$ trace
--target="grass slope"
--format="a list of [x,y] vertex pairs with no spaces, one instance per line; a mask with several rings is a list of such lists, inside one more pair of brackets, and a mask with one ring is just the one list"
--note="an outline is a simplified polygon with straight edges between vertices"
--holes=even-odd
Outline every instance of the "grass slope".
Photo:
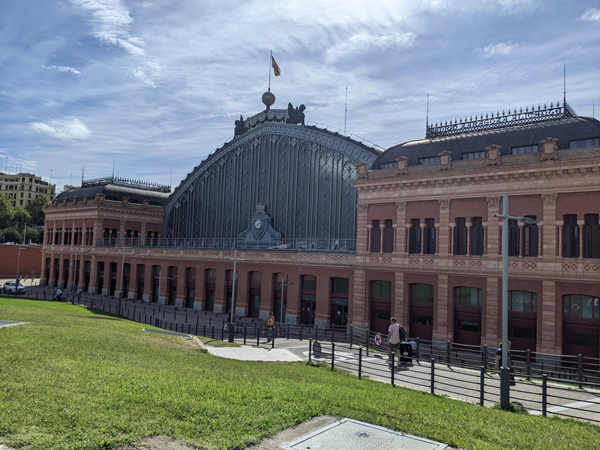
[[206,449],[243,448],[283,429],[322,414],[354,418],[444,442],[465,449],[600,449],[600,427],[573,421],[512,414],[375,382],[301,363],[291,364],[254,363],[219,359],[202,352],[191,342],[171,336],[142,332],[143,325],[71,305],[0,298],[0,319],[26,321],[32,325],[0,329],[0,441],[21,449],[88,449],[111,448],[146,436],[166,434]]

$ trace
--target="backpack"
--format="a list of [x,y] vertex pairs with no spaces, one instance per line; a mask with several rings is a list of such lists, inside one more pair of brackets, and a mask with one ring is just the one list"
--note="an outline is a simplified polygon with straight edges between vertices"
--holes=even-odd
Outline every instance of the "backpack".
[[399,328],[399,333],[401,342],[405,342],[406,340],[407,334],[405,329],[401,326]]

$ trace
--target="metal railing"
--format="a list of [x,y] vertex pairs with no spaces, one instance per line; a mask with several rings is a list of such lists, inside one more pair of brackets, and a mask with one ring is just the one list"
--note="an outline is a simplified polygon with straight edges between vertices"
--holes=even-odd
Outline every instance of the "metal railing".
[[205,249],[230,250],[236,249],[257,250],[280,250],[326,252],[339,252],[354,253],[356,249],[356,239],[328,239],[304,238],[265,240],[222,238],[136,238],[132,237],[118,238],[105,237],[97,239],[97,246],[102,247],[127,247],[160,248]]

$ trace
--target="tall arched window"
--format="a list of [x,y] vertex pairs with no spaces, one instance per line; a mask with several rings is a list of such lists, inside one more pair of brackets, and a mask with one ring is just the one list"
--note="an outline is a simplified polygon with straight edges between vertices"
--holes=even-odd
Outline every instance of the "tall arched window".
[[411,337],[418,337],[425,340],[432,340],[433,320],[434,286],[429,284],[416,283],[414,284],[409,284],[410,302],[410,328],[409,333]]
[[482,290],[474,287],[461,286],[454,289],[455,304],[454,309],[454,340],[456,343],[475,346],[480,345],[481,337],[481,317],[482,295]]
[[391,299],[392,285],[390,282],[381,280],[375,280],[370,282],[370,296],[371,304],[370,313],[371,317],[370,324],[370,329],[377,332],[386,333],[389,327],[391,315]]

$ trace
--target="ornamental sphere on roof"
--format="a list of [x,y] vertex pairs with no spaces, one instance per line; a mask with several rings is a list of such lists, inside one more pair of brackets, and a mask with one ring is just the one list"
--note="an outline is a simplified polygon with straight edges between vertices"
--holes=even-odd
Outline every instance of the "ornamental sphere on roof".
[[276,97],[270,90],[262,94],[262,102],[265,104],[267,112],[269,110],[271,106],[275,103]]

